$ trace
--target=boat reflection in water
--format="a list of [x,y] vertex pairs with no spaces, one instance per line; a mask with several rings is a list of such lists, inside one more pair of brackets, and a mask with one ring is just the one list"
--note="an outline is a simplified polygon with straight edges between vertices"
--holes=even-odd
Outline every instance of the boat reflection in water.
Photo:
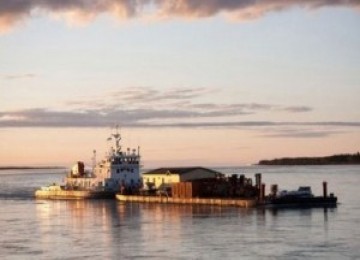
[[111,248],[111,252],[98,252],[103,256],[113,257],[114,255],[123,256],[127,251],[130,255],[136,252],[142,256],[143,252],[161,251],[164,247],[164,239],[173,246],[178,246],[182,249],[183,238],[189,231],[195,232],[188,227],[197,226],[199,235],[205,231],[198,228],[204,223],[217,219],[217,221],[228,220],[230,216],[234,216],[233,220],[238,221],[238,216],[242,219],[252,218],[256,212],[252,210],[237,210],[233,208],[213,207],[209,206],[175,205],[123,203],[117,201],[101,200],[44,200],[37,201],[36,208],[37,223],[43,250],[51,252],[56,256],[64,256],[64,247],[71,251],[76,250],[72,247],[77,247],[78,252],[72,252],[71,255],[85,255],[86,251],[93,252]]
[[203,205],[149,204],[137,203],[125,203],[108,200],[77,200],[63,201],[46,200],[37,202],[36,207],[38,234],[41,238],[38,247],[45,252],[43,256],[60,257],[65,257],[69,254],[72,258],[83,256],[109,258],[121,257],[126,258],[149,257],[156,258],[170,257],[177,254],[189,258],[196,256],[201,257],[198,252],[208,252],[202,256],[211,258],[211,251],[224,247],[236,248],[241,247],[242,242],[250,242],[256,239],[266,236],[276,237],[280,231],[294,225],[299,220],[299,224],[313,221],[313,214],[318,216],[318,209],[272,211],[268,209],[224,207]]

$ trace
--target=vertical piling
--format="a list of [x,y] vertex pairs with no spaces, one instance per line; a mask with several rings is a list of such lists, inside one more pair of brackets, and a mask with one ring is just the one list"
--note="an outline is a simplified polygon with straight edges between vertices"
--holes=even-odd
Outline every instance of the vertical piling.
[[326,198],[327,198],[328,194],[327,193],[327,183],[325,180],[323,183],[323,197]]
[[255,181],[256,189],[257,187],[260,191],[261,185],[262,178],[261,173],[256,173],[255,176]]
[[255,187],[257,191],[257,194],[260,201],[262,196],[261,193],[261,173],[256,173],[255,176]]
[[265,199],[265,184],[263,184],[265,183],[261,184],[260,193],[259,199],[262,203]]
[[240,187],[243,187],[245,184],[245,175],[243,174],[241,174],[239,178]]
[[272,197],[276,197],[278,190],[278,185],[277,184],[273,184],[272,186],[271,184],[271,195]]

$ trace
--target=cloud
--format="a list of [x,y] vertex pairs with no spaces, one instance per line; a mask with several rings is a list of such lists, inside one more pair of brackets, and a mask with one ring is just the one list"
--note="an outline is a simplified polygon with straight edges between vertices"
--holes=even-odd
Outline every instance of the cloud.
[[270,12],[279,11],[295,7],[299,7],[307,9],[315,9],[330,6],[342,6],[356,8],[360,6],[359,1],[355,0],[225,0],[213,0],[207,1],[195,0],[176,0],[174,1],[161,1],[159,14],[165,17],[184,17],[197,18],[208,17],[223,13],[235,20],[249,20],[256,19]]
[[227,104],[219,103],[199,102],[199,100],[206,98],[211,95],[218,95],[219,90],[202,88],[180,88],[169,90],[160,90],[149,87],[132,87],[109,93],[103,96],[99,96],[92,98],[86,98],[86,100],[77,99],[76,101],[67,101],[66,106],[76,110],[101,109],[105,111],[110,111],[118,109],[146,109],[151,110],[155,107],[157,109],[188,110],[202,113],[202,116],[221,116],[244,115],[252,114],[264,111],[267,112],[271,111],[275,112],[280,111],[284,111],[290,113],[310,112],[313,108],[305,106],[292,106],[290,107],[277,104],[254,103],[233,103]]
[[[271,133],[262,134],[261,136],[265,137],[276,138],[322,138],[337,134],[341,134],[347,132],[345,131],[338,131],[340,130],[335,131],[332,129],[327,129],[319,130],[318,128],[322,123],[323,122],[320,122],[316,123],[312,123],[318,127],[313,129],[311,128],[300,128],[302,129],[297,128],[291,129],[292,128],[280,129],[282,128],[274,130],[275,129],[273,129],[269,131]],[[309,124],[305,123],[302,127],[303,127]],[[296,127],[299,127],[299,124],[295,124]]]
[[6,112],[0,112],[0,127],[106,127],[121,122],[122,125],[136,127],[160,127],[162,124],[152,123],[157,120],[163,121],[165,126],[180,127],[182,124],[169,124],[174,120],[184,119],[187,120],[197,118],[207,118],[210,120],[215,118],[229,115],[229,111],[205,111],[201,112],[197,111],[180,109],[175,110],[169,109],[165,110],[151,109],[129,109],[101,110],[71,111],[57,111],[40,108],[36,109],[29,109]]
[[270,12],[279,11],[295,7],[301,7],[307,9],[314,9],[329,6],[340,6],[354,8],[358,8],[360,4],[358,0],[210,0],[206,1],[202,0],[90,0],[22,0],[18,1],[10,0],[2,0],[0,7],[0,31],[5,31],[15,24],[35,15],[42,14],[48,14],[54,16],[62,16],[73,22],[86,22],[95,19],[98,15],[105,14],[109,14],[119,19],[142,18],[148,19],[197,18],[210,17],[219,14],[223,14],[237,20],[249,20],[258,18]]
[[[127,88],[120,91],[112,92],[105,95],[92,98],[81,99],[79,98],[74,101],[69,101],[65,103],[66,111],[59,109],[46,109],[42,108],[13,111],[4,112],[0,113],[0,126],[55,126],[59,127],[78,126],[101,126],[112,125],[118,122],[131,126],[158,126],[154,124],[160,120],[164,125],[177,123],[181,127],[180,123],[186,127],[187,122],[193,119],[210,121],[217,120],[224,118],[235,118],[239,116],[253,114],[263,111],[281,108],[281,106],[277,105],[253,103],[235,103],[231,104],[213,103],[207,103],[199,102],[199,99],[205,98],[212,93],[218,94],[216,90],[212,90],[200,88],[182,88],[167,90],[159,90],[152,88],[138,87],[136,88]],[[203,126],[211,126],[211,123],[203,123]]]
[[105,111],[110,111],[123,108],[124,109],[151,109],[155,106],[158,108],[167,108],[171,107],[174,109],[187,108],[191,105],[193,100],[200,98],[214,91],[214,90],[202,88],[181,88],[169,90],[159,90],[149,87],[132,87],[117,91],[109,92],[102,96],[99,95],[92,98],[87,97],[86,100],[80,99],[67,101],[65,105],[74,109],[80,110],[95,109],[101,109]]
[[282,110],[289,112],[297,113],[308,112],[312,111],[313,109],[311,107],[305,106],[292,106],[288,107],[284,107]]
[[224,116],[229,116],[228,111],[212,111],[202,112],[191,110],[180,110],[132,109],[125,110],[121,109],[106,111],[102,110],[72,111],[59,111],[37,108],[39,109],[28,109],[6,112],[0,112],[0,128],[11,127],[57,127],[61,128],[66,127],[107,127],[120,123],[122,127],[149,128],[215,128],[251,130],[257,132],[260,136],[268,138],[322,138],[337,134],[341,134],[352,131],[357,131],[360,127],[360,122],[299,122],[254,121],[242,121],[235,119],[224,120]]
[[199,102],[203,100],[207,100],[209,95],[220,95],[216,90],[182,88],[170,90],[158,90],[151,88],[128,88],[121,91],[112,92],[102,96],[98,96],[92,99],[87,97],[84,102],[79,98],[74,101],[67,101],[63,109],[57,108],[48,109],[42,108],[24,109],[13,111],[0,111],[0,128],[9,127],[106,127],[120,123],[123,127],[158,128],[228,128],[249,129],[260,132],[262,136],[273,138],[280,137],[303,138],[316,138],[325,137],[332,134],[338,134],[360,128],[360,122],[339,122],[335,121],[313,122],[302,122],[246,121],[240,119],[245,115],[286,112],[291,113],[310,112],[313,108],[305,106],[284,106],[277,104],[251,103],[219,103]]
[[153,88],[145,87],[134,87],[136,88],[131,88],[124,90],[111,93],[112,96],[116,99],[121,99],[126,100],[130,103],[137,102],[157,102],[173,101],[177,100],[178,101],[192,99],[200,97],[210,92],[210,90],[203,88],[181,88],[169,90],[160,91]]
[[274,113],[284,110],[289,113],[307,112],[312,109],[304,106],[285,107],[277,104],[249,103],[219,103],[199,102],[203,99],[207,99],[209,95],[213,94],[218,95],[216,90],[200,88],[180,88],[168,90],[159,90],[152,88],[138,87],[136,88],[127,88],[120,91],[111,92],[104,95],[91,98],[70,100],[65,103],[66,110],[57,108],[49,109],[39,108],[14,111],[0,112],[0,126],[56,126],[60,127],[77,126],[101,126],[112,125],[117,122],[121,122],[127,125],[134,126],[155,126],[155,123],[161,121],[163,125],[176,123],[180,126],[186,127],[187,122],[195,121],[202,121],[203,126],[211,126],[211,121],[220,121],[225,118],[231,122],[244,115],[248,115],[271,111]]
[[6,80],[10,80],[27,79],[36,77],[36,75],[32,73],[26,73],[24,74],[15,74],[3,75],[2,78]]
[[[217,117],[221,118],[229,115],[226,111],[222,113],[219,111],[200,112],[191,110],[174,110],[138,109],[105,111],[101,110],[73,111],[58,111],[40,108],[36,109],[27,109],[15,111],[0,112],[0,127],[107,127],[119,122],[124,126],[139,127],[259,127],[288,126],[297,127],[301,126],[324,127],[353,127],[357,128],[360,127],[360,122],[285,122],[263,121],[238,121],[234,120],[222,121],[210,121]],[[196,118],[209,119],[204,121],[190,122],[190,118]],[[185,119],[185,121],[179,122],[172,122],[171,119]],[[161,119],[162,123],[151,121]],[[170,121],[165,120],[170,119]]]
[[[261,133],[260,136],[268,138],[323,138],[331,135],[344,133],[349,131],[349,128],[360,128],[360,122],[284,122],[262,121],[229,121],[213,122],[209,121],[197,122],[179,122],[171,123],[166,120],[174,117],[179,118],[188,119],[192,117],[203,117],[200,113],[185,111],[152,111],[144,110],[114,111],[111,113],[103,114],[98,111],[76,112],[70,112],[50,111],[43,109],[33,109],[31,110],[25,110],[8,113],[0,113],[0,127],[97,127],[106,127],[117,124],[119,121],[123,127],[156,128],[227,128],[249,129]],[[150,119],[164,119],[165,123],[148,122],[143,119]],[[337,128],[342,130],[333,130]]]

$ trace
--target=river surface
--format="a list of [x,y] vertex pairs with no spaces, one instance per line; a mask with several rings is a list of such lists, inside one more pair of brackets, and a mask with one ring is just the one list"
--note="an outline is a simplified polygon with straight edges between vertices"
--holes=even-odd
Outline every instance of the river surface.
[[318,208],[308,209],[283,209],[279,210],[259,209],[222,208],[217,206],[203,206],[147,204],[126,204],[115,201],[65,201],[35,200],[32,195],[37,187],[62,180],[64,172],[57,170],[0,170],[0,259],[360,259],[360,166],[294,166],[290,167],[266,166],[252,166],[248,167],[222,169],[227,173],[243,173],[253,178],[255,173],[259,172],[263,173],[263,180],[267,185],[267,194],[270,184],[278,183],[280,189],[296,189],[301,185],[312,185],[313,192],[318,195],[322,194],[322,181],[327,180],[329,192],[334,192],[340,203],[337,208],[329,209]]

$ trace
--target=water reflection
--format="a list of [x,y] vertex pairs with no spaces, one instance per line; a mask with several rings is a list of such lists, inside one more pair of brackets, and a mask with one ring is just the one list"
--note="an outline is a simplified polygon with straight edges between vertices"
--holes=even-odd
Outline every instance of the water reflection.
[[[270,244],[283,242],[283,235],[291,236],[290,230],[297,226],[307,229],[316,221],[319,215],[319,209],[245,209],[226,207],[200,205],[152,204],[128,204],[115,201],[80,201],[39,201],[36,205],[36,211],[38,230],[40,236],[41,250],[45,252],[51,252],[51,256],[63,257],[69,253],[72,257],[81,256],[99,256],[107,258],[122,257],[126,258],[147,257],[153,258],[164,257],[171,257],[176,254],[192,258],[201,251],[208,250],[208,254],[196,256],[202,258],[211,257],[212,250],[221,250],[225,247],[230,247],[229,257],[234,255],[238,249],[253,243],[265,243]],[[332,209],[325,209],[323,213],[325,222],[328,221],[328,216]],[[67,247],[66,252],[61,248]]]
[[306,207],[284,207],[264,208],[259,208],[258,211],[261,214],[266,214],[266,212],[270,212],[273,216],[277,216],[279,214],[277,213],[285,214],[289,212],[296,212],[298,215],[303,216],[311,216],[314,211],[319,212],[319,211],[323,211],[324,215],[324,220],[328,220],[327,219],[328,212],[333,213],[331,212],[336,212],[337,206],[338,205],[329,205],[331,206],[326,206]]
[[224,223],[228,222],[232,225],[238,225],[240,221],[246,225],[250,225],[256,215],[254,210],[250,209],[223,208],[221,207],[200,205],[196,206],[184,205],[138,204],[127,204],[114,201],[93,201],[79,200],[77,201],[37,201],[36,205],[37,229],[41,238],[40,247],[46,252],[51,252],[59,257],[64,256],[64,252],[59,249],[65,246],[72,255],[85,255],[90,252],[108,256],[143,257],[166,255],[176,248],[182,251],[187,243],[185,237],[191,236],[194,244],[203,245],[203,238],[208,239],[207,235],[217,228],[217,222]]

